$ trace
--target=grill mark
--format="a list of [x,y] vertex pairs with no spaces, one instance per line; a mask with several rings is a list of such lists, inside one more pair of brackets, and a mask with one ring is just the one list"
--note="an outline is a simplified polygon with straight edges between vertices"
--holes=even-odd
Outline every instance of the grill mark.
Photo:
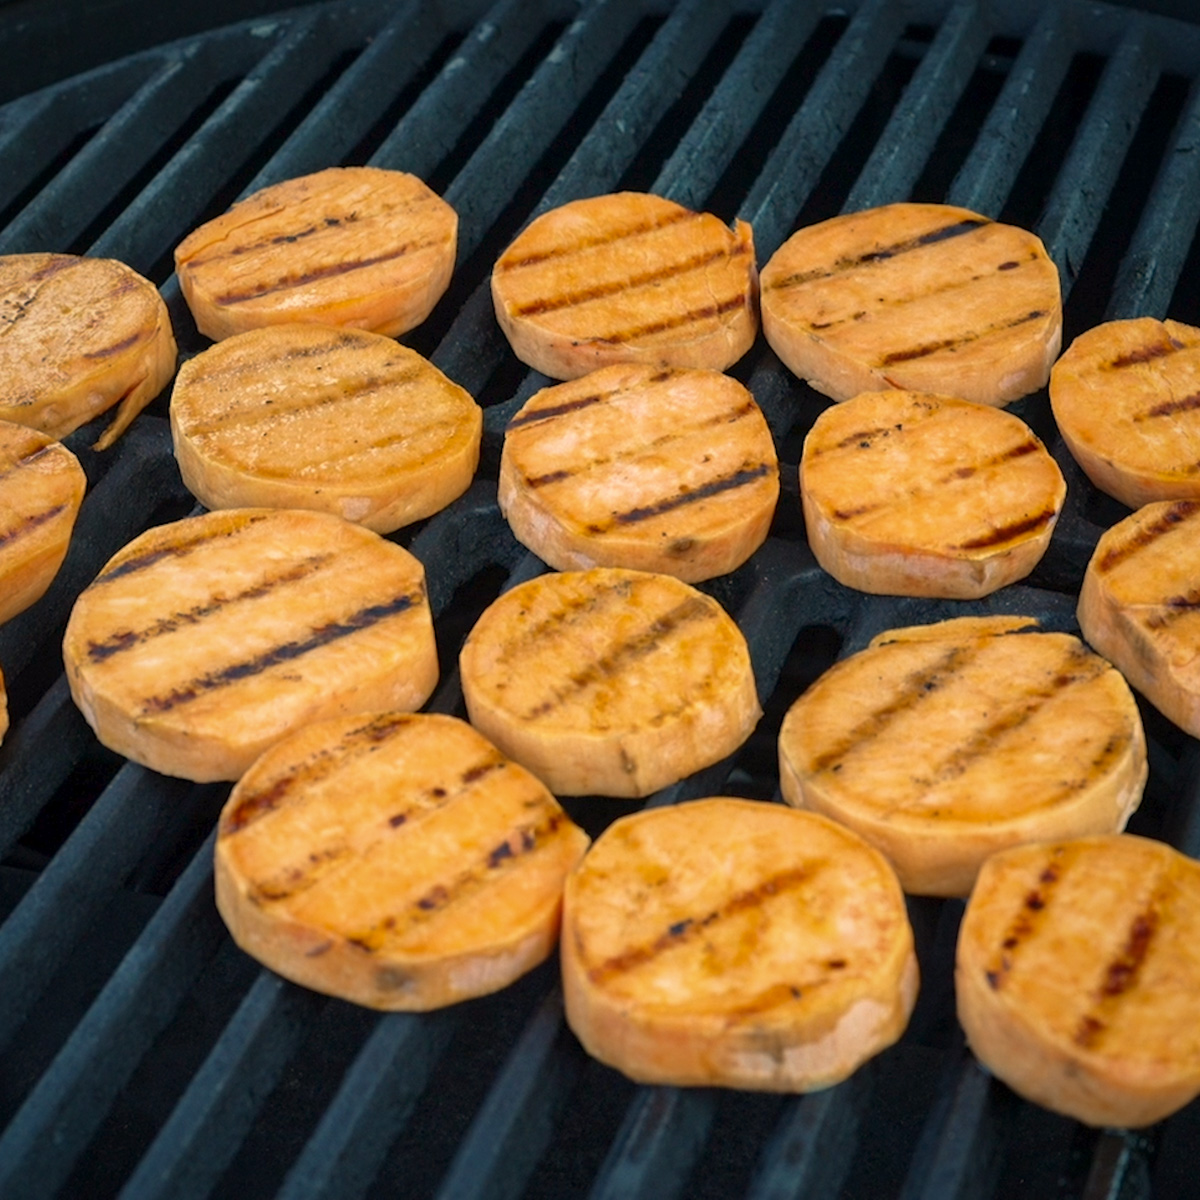
[[232,305],[254,300],[264,296],[309,285],[327,279],[369,268],[439,244],[441,239],[422,239],[406,243],[392,251],[357,260],[337,262],[288,276],[241,291],[225,293],[215,298],[214,303]]
[[605,532],[614,526],[633,525],[681,508],[746,486],[769,474],[771,469],[767,463],[760,463],[750,467],[744,467],[722,477],[708,481],[696,488],[675,496],[615,514],[609,526],[599,532]]
[[85,352],[83,357],[92,360],[113,357],[145,340],[148,331],[139,331],[123,339],[100,350]]
[[508,423],[507,432],[540,421],[549,420],[590,407],[608,398],[613,392],[592,394],[556,405],[517,415]]
[[1148,629],[1157,630],[1165,629],[1183,617],[1200,609],[1200,588],[1191,588],[1188,592],[1165,598],[1160,603],[1160,608],[1146,619],[1144,623]]
[[903,254],[967,234],[992,223],[989,219],[980,217],[957,221],[937,228],[924,234],[856,255],[843,256],[835,261],[831,267],[817,268],[787,276],[771,285],[773,291],[835,276],[877,262],[889,260]]
[[548,812],[538,821],[517,826],[505,840],[484,853],[483,857],[448,881],[435,884],[398,914],[386,917],[365,929],[348,936],[347,940],[370,953],[377,953],[391,941],[402,937],[412,928],[436,918],[457,902],[474,894],[556,837],[565,827],[566,815],[560,810]]
[[1106,364],[1110,369],[1121,369],[1171,355],[1184,348],[1184,344],[1172,338],[1150,345],[1140,347],[1118,356]]
[[876,365],[880,367],[891,366],[899,363],[912,361],[975,342],[991,334],[1011,329],[1046,316],[1045,310],[1035,309],[1020,316],[986,326],[961,335],[945,338],[902,350],[889,352],[880,359]]
[[878,738],[896,719],[919,704],[980,654],[980,646],[955,645],[942,652],[934,662],[907,675],[894,697],[871,712],[848,732],[840,743],[812,759],[810,770],[817,771],[839,768],[841,763],[860,745]]
[[[33,449],[20,454],[0,470],[0,481],[11,478],[20,477],[22,471],[45,457],[58,455],[59,445],[53,441],[39,445],[35,445]],[[35,432],[30,430],[31,436]]]
[[661,282],[706,268],[713,263],[732,256],[730,249],[723,247],[715,250],[709,250],[681,261],[672,262],[638,274],[554,296],[546,296],[512,308],[517,316],[528,317],[537,316],[584,304]]
[[244,793],[236,804],[222,817],[219,836],[230,836],[241,831],[261,818],[291,803],[297,792],[327,778],[333,771],[346,765],[361,753],[370,752],[411,724],[414,718],[411,714],[385,714],[347,732],[334,746],[326,748],[293,765],[282,775],[260,790]]
[[1091,1009],[1081,1016],[1074,1035],[1075,1043],[1086,1049],[1092,1049],[1111,1025],[1114,1013],[1123,996],[1137,987],[1140,974],[1161,921],[1165,898],[1161,886],[1152,898],[1148,907],[1135,915],[1131,922],[1121,949],[1105,966],[1095,989]]
[[985,549],[998,546],[1025,536],[1044,528],[1057,518],[1058,509],[1050,506],[1035,515],[1001,525],[986,533],[959,543],[955,548],[961,550]]
[[131,557],[98,575],[90,586],[95,587],[146,569],[168,558],[183,558],[220,538],[232,538],[240,535],[253,525],[270,518],[271,514],[264,513],[240,518],[233,526],[216,533],[207,530],[158,549],[146,550]]
[[184,627],[198,625],[213,614],[238,604],[259,600],[281,587],[307,578],[329,563],[334,556],[326,553],[310,556],[279,574],[268,576],[231,596],[217,595],[187,610],[161,618],[141,630],[126,630],[113,634],[101,641],[89,641],[86,653],[90,662],[103,662],[117,654],[143,646],[155,638],[175,632]]
[[551,696],[523,714],[523,720],[533,720],[547,715],[573,695],[606,678],[615,677],[630,663],[647,656],[659,648],[660,640],[673,634],[687,624],[702,620],[710,620],[712,615],[709,605],[703,597],[689,596],[652,622],[641,632],[616,645],[570,676],[567,683],[554,689]]
[[643,382],[632,385],[624,385],[579,397],[554,405],[549,405],[534,409],[527,409],[515,416],[508,424],[506,432],[545,420],[551,420],[631,392],[640,392],[648,386],[662,382],[679,373],[676,369],[666,368],[651,375]]
[[639,237],[682,222],[698,219],[701,215],[683,208],[619,230],[608,229],[590,238],[573,240],[569,245],[556,246],[516,258],[502,257],[496,269],[502,273],[561,258],[630,238]]
[[[622,448],[615,453],[593,458],[568,468],[560,468],[539,476],[524,476],[525,483],[533,489],[573,478],[578,478],[616,462],[635,462],[649,450],[658,450],[697,431],[717,426],[733,424],[748,417],[758,409],[752,398],[735,408],[723,410],[700,421],[660,435],[647,443]],[[591,532],[602,532],[604,527],[592,526]]]
[[634,592],[634,583],[628,579],[620,579],[612,583],[591,589],[583,595],[561,601],[561,606],[543,618],[533,623],[531,627],[509,641],[501,650],[505,661],[523,658],[529,645],[536,645],[553,636],[559,626],[565,626],[613,601],[628,602],[632,600]]
[[419,605],[423,599],[423,592],[399,595],[387,602],[358,610],[343,621],[333,621],[312,630],[306,638],[281,644],[252,658],[197,677],[163,694],[147,697],[141,708],[141,715],[147,715],[168,712],[221,688],[257,675],[279,664],[292,661],[343,638],[354,634]]
[[[338,871],[343,864],[351,868],[371,852],[371,847],[354,852],[340,840],[332,846],[311,851],[301,863],[292,865],[270,877],[255,882],[255,893],[263,899],[278,903],[310,890]],[[498,755],[460,774],[459,785],[452,791],[440,786],[428,789],[425,803],[419,798],[407,808],[391,815],[386,822],[388,831],[399,829],[415,814],[432,813],[445,808],[463,796],[480,779],[508,765],[507,761]],[[372,744],[351,747],[355,757],[374,752],[387,733]],[[248,814],[250,822],[275,809],[265,809]],[[279,806],[276,797],[264,793],[268,803],[273,803],[276,810]],[[347,760],[345,756],[331,764],[335,770]],[[371,845],[378,844],[390,835],[386,832]],[[336,747],[322,754],[329,755],[338,753]],[[303,796],[296,796],[295,801],[300,802]],[[312,778],[300,782],[314,782]]]
[[14,527],[0,531],[0,547],[6,546],[35,531],[53,520],[67,510],[69,506],[65,503],[61,503],[38,513],[23,517],[20,524]]
[[[1015,446],[999,452],[978,463],[963,465],[918,489],[910,489],[907,495],[898,499],[908,501],[936,492],[956,480],[971,478],[980,471],[1023,457],[1040,449],[1041,443],[1032,438]],[[832,516],[839,521],[845,521],[884,509],[898,503],[896,499],[887,499],[832,511]],[[834,449],[844,449],[858,437],[870,436],[865,432],[840,441],[836,446],[819,449],[814,453],[822,453]],[[894,426],[883,432],[887,434],[894,430],[902,430],[904,426]],[[859,448],[870,449],[870,443],[859,441]],[[981,548],[985,543],[981,542],[979,546],[964,545],[957,548]],[[1057,513],[1056,509],[1051,511],[1052,515]]]
[[50,261],[37,271],[28,276],[29,282],[40,283],[62,272],[81,264],[79,259],[69,255],[53,256]]
[[718,303],[712,303],[605,335],[592,337],[588,341],[607,344],[620,345],[645,337],[713,317],[718,317],[746,306],[747,300],[743,294],[739,294]]
[[[1080,645],[1069,649],[1048,684],[1036,691],[1026,693],[1017,707],[1001,713],[992,721],[976,730],[939,765],[928,779],[928,785],[945,782],[963,775],[994,746],[1000,738],[1025,726],[1058,694],[1078,684],[1086,684],[1104,675],[1110,667]],[[1109,753],[1110,740],[1100,758],[1111,757]]]
[[272,398],[259,401],[254,407],[227,411],[215,415],[203,424],[189,426],[186,431],[189,437],[201,437],[233,429],[243,429],[275,422],[284,417],[310,413],[318,410],[356,402],[364,397],[387,390],[405,388],[420,377],[421,367],[414,366],[396,375],[385,378],[375,375],[308,397],[293,394],[282,400]]
[[815,876],[825,864],[819,862],[776,873],[752,887],[734,894],[722,905],[701,916],[678,918],[653,940],[627,949],[600,962],[588,970],[588,977],[594,983],[602,985],[616,976],[627,973],[652,961],[667,951],[695,940],[702,932],[714,924],[746,911],[763,906],[769,900],[802,886]]
[[1018,950],[1036,931],[1043,918],[1042,916],[1065,872],[1069,861],[1065,846],[1056,846],[1049,849],[1049,860],[1039,874],[1036,886],[1025,894],[1021,907],[1010,922],[1000,943],[999,953],[985,973],[990,987],[997,991],[1012,968],[1014,956]]
[[1133,416],[1133,422],[1139,423],[1156,418],[1173,415],[1177,413],[1193,411],[1200,408],[1200,392],[1196,392],[1182,398],[1169,400],[1155,405],[1148,409]]
[[1105,573],[1149,546],[1160,537],[1170,532],[1200,512],[1200,500],[1182,500],[1174,503],[1151,522],[1141,527],[1128,539],[1107,549],[1095,564],[1098,573]]

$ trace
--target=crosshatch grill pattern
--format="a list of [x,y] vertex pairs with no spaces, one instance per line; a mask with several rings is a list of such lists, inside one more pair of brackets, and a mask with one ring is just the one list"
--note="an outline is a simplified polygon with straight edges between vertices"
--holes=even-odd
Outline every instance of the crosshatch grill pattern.
[[[0,253],[47,249],[118,256],[163,287],[185,358],[203,348],[171,274],[171,250],[186,232],[253,188],[332,164],[367,162],[420,174],[461,213],[459,271],[426,325],[405,337],[486,406],[484,459],[475,486],[446,512],[396,536],[427,564],[444,669],[432,709],[463,712],[454,664],[463,634],[498,591],[544,568],[513,541],[495,505],[495,474],[505,422],[545,380],[517,364],[494,323],[486,281],[491,260],[532,215],[572,198],[626,186],[752,222],[762,263],[798,224],[905,197],[965,205],[1038,231],[1063,274],[1067,339],[1105,318],[1149,313],[1200,325],[1194,242],[1200,207],[1200,27],[1080,0],[732,3],[727,0],[425,3],[353,0],[294,9],[134,55],[0,107]],[[637,1087],[587,1059],[564,1025],[553,962],[499,995],[430,1015],[378,1015],[302,991],[262,970],[231,946],[212,904],[211,830],[227,789],[160,778],[101,749],[69,700],[58,647],[72,601],[107,558],[140,530],[193,510],[172,460],[162,397],[111,452],[88,452],[98,426],[71,436],[91,483],[67,563],[47,597],[0,631],[15,726],[0,755],[0,1188],[4,1196],[464,1196],[915,1197],[1189,1195],[1200,1169],[1199,1105],[1146,1132],[1090,1131],[1018,1100],[973,1062],[953,1018],[952,956],[961,903],[911,900],[923,976],[920,1003],[903,1041],[842,1086],[803,1098]],[[815,673],[883,628],[972,610],[1034,613],[1052,628],[1074,629],[1074,597],[1095,538],[1124,511],[1089,487],[1055,436],[1044,392],[1015,407],[1050,444],[1069,480],[1069,501],[1047,558],[1029,581],[971,606],[865,597],[841,588],[815,566],[804,540],[794,476],[802,437],[825,402],[787,374],[761,341],[734,371],[756,394],[781,451],[784,492],[770,541],[743,569],[705,586],[733,612],[749,638],[767,717],[735,757],[651,798],[653,805],[720,792],[778,799],[774,741],[785,708]],[[1196,744],[1147,708],[1151,781],[1133,827],[1200,855]],[[593,835],[629,803],[583,799],[568,806]]]

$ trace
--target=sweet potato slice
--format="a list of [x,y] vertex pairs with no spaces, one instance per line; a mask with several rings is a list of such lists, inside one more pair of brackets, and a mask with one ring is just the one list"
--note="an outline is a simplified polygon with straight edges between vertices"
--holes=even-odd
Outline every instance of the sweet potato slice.
[[1056,463],[1027,425],[1012,414],[951,397],[894,390],[865,393],[821,413],[805,439],[800,472],[801,495],[810,545],[820,564],[840,582],[865,592],[965,599],[982,597],[1029,574],[1045,553],[1065,497],[1066,485]]
[[199,781],[237,779],[260,753],[300,725],[323,718],[365,711],[420,708],[437,682],[438,665],[422,564],[404,549],[359,526],[330,515],[300,510],[234,509],[193,517],[145,532],[116,554],[77,600],[65,633],[64,658],[71,694],[104,745],[157,771]]
[[959,1017],[975,1055],[995,1074],[1029,1100],[1093,1126],[1143,1127],[1166,1117],[1200,1093],[1200,865],[1164,844],[1126,834],[1022,846],[999,853],[985,864],[967,906],[959,936],[955,976]]
[[720,797],[649,810],[620,819],[605,831],[566,883],[561,950],[567,1020],[589,1053],[641,1083],[800,1092],[837,1083],[898,1038],[907,1024],[918,988],[918,968],[902,893],[887,861],[849,830],[814,814],[756,801]]
[[85,473],[73,453],[51,437],[25,426],[0,420],[0,619],[2,623],[28,608],[43,595],[57,574],[66,554],[87,485]]
[[470,721],[507,755],[536,773],[556,795],[596,794],[625,797],[643,796],[717,762],[739,748],[761,716],[748,649],[739,628],[715,600],[671,576],[612,568],[540,576],[505,593],[482,614],[459,654],[463,690]]
[[500,256],[491,275],[496,315],[518,358],[554,379],[571,379],[618,361],[724,370],[746,354],[757,334],[757,276],[751,227],[739,219],[731,231],[716,216],[695,212],[656,195],[625,192],[572,201],[535,219]]
[[766,539],[779,493],[778,464],[770,431],[751,393],[734,379],[715,371],[621,364],[537,392],[511,420],[506,433],[499,474],[499,504],[519,540],[556,569],[582,569],[602,565],[664,572],[693,583],[726,573],[741,565]]
[[1070,451],[1094,485],[1133,509],[1158,500],[1200,498],[1200,330],[1175,321],[1160,321],[1149,317],[1107,322],[1080,335],[1056,363],[1050,378],[1050,399],[1057,425]]
[[117,260],[45,253],[0,256],[0,420],[18,422],[59,439],[116,405],[116,416],[95,444],[105,450],[124,432],[136,415],[160,393],[175,372],[177,350],[166,306],[153,284]]
[[189,360],[180,370],[172,394],[170,412],[175,449],[184,483],[209,509],[258,506],[306,508],[330,512],[384,534],[437,512],[469,487],[478,463],[483,414],[470,395],[417,353],[380,334],[306,324],[272,326],[230,337]]
[[766,338],[785,365],[819,392],[841,402],[863,391],[893,388],[953,394],[978,403],[1002,406],[1044,386],[1061,345],[1062,307],[1058,271],[1037,236],[962,208],[933,204],[899,203],[840,216],[799,230],[782,245],[763,269],[761,281],[762,320]]
[[1078,620],[1085,639],[1119,668],[1131,684],[1173,722],[1194,736],[1200,736],[1200,552],[1200,500],[1178,500],[1148,504],[1103,533],[1086,570],[1078,604]]
[[192,232],[174,251],[181,290],[201,332],[215,340],[269,324],[303,322],[356,327],[395,337],[423,322],[447,288],[454,268],[457,245],[457,215],[449,205],[412,174],[363,166],[332,168],[263,188]]
[[998,850],[1024,842],[1121,831],[1140,801],[1147,774],[1146,743],[1136,702],[1123,677],[1071,634],[1014,631],[1036,623],[1015,618],[959,618],[934,625],[882,633],[867,648],[829,668],[787,711],[779,737],[780,775],[784,799],[846,824],[889,857],[906,892],[942,896],[967,896],[983,861]]
[[425,1011],[498,990],[545,959],[557,943],[564,880],[589,843],[538,779],[505,758],[469,725],[450,716],[391,713],[348,716],[304,726],[265,752],[236,784],[220,818],[215,861],[217,906],[238,944],[265,965],[297,983],[371,1008]]

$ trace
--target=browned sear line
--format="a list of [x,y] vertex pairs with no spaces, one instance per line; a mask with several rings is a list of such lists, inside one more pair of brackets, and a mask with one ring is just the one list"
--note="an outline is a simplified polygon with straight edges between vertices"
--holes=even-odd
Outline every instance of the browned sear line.
[[[1138,913],[1131,922],[1124,945],[1104,969],[1095,993],[1095,1002],[1091,1011],[1082,1017],[1075,1035],[1076,1044],[1086,1047],[1093,1047],[1101,1034],[1110,1026],[1112,1013],[1120,999],[1135,987],[1160,922],[1160,912],[1155,901],[1146,910]],[[1161,897],[1156,897],[1156,902],[1161,902]]]
[[803,885],[818,872],[823,864],[815,863],[780,872],[761,881],[753,887],[732,895],[723,905],[701,916],[681,918],[673,922],[651,942],[630,948],[601,962],[588,970],[588,978],[597,984],[649,962],[671,948],[694,939],[706,928],[741,912],[760,907],[773,898]]
[[1193,411],[1200,408],[1200,391],[1184,397],[1161,402],[1142,412],[1135,415],[1133,421],[1139,422],[1183,412]]
[[622,642],[572,675],[565,684],[555,689],[552,695],[524,714],[525,719],[530,720],[545,716],[572,694],[583,690],[606,677],[614,676],[629,663],[654,652],[660,646],[660,641],[688,623],[711,618],[711,610],[703,597],[689,597],[650,623],[642,632]]
[[1153,521],[1139,529],[1135,535],[1109,548],[1096,563],[1096,570],[1101,573],[1109,571],[1191,518],[1200,510],[1200,500],[1181,500],[1172,504]]
[[658,230],[680,222],[695,219],[697,214],[688,210],[682,209],[618,230],[606,230],[591,238],[574,240],[568,245],[557,246],[544,250],[527,254],[519,258],[502,258],[496,268],[502,272],[534,265],[557,258],[565,257],[590,249]]
[[1021,945],[1035,932],[1040,918],[1062,876],[1065,864],[1063,860],[1064,851],[1062,847],[1053,847],[1050,860],[1040,873],[1037,885],[1025,894],[1021,908],[1010,923],[1000,944],[1000,954],[985,973],[990,987],[994,990],[999,988],[1012,966],[1013,957]]

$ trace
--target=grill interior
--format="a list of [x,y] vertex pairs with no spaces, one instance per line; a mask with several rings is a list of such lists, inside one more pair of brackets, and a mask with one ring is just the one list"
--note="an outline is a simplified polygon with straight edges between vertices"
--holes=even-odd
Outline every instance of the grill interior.
[[[1127,8],[1079,2],[937,0],[739,4],[731,0],[447,3],[350,0],[267,14],[118,59],[0,106],[0,253],[48,249],[119,257],[163,287],[184,357],[204,349],[171,273],[171,250],[186,232],[255,187],[334,164],[370,163],[416,172],[460,212],[460,258],[454,282],[429,322],[405,338],[486,406],[484,458],[474,487],[447,511],[395,536],[426,563],[444,673],[430,708],[463,715],[456,650],[477,615],[502,589],[544,568],[512,539],[495,503],[495,475],[505,422],[546,380],[516,362],[493,319],[486,280],[494,256],[533,215],[575,197],[626,187],[752,222],[761,263],[800,224],[895,199],[958,203],[1037,231],[1062,272],[1067,340],[1105,318],[1156,314],[1200,325],[1196,230],[1200,207],[1200,26]],[[111,554],[144,528],[194,511],[172,459],[164,395],[102,456],[88,450],[102,422],[70,437],[91,485],[67,561],[47,597],[0,630],[14,728],[0,751],[0,1188],[2,1196],[656,1197],[1190,1196],[1200,1169],[1200,1105],[1146,1131],[1090,1130],[1018,1100],[973,1061],[954,1018],[951,962],[961,903],[910,900],[924,983],[905,1038],[841,1087],[803,1097],[638,1087],[588,1059],[564,1025],[553,961],[499,995],[430,1015],[380,1015],[305,992],[272,976],[232,947],[212,904],[211,830],[228,788],[161,778],[100,748],[69,699],[59,642],[74,598]],[[735,757],[654,796],[656,804],[720,793],[778,799],[775,739],[785,709],[817,672],[885,628],[971,612],[1023,612],[1073,631],[1075,595],[1097,536],[1126,511],[1091,488],[1057,438],[1044,392],[1013,407],[1050,445],[1069,482],[1068,504],[1047,557],[1029,581],[974,604],[867,597],[842,588],[817,568],[806,546],[795,475],[802,437],[826,402],[790,376],[761,341],[734,370],[763,406],[780,451],[784,489],[770,541],[740,570],[705,586],[734,614],[749,639],[766,718]],[[1200,856],[1196,745],[1145,705],[1151,780],[1131,827]],[[583,799],[565,805],[593,836],[631,803]]]

